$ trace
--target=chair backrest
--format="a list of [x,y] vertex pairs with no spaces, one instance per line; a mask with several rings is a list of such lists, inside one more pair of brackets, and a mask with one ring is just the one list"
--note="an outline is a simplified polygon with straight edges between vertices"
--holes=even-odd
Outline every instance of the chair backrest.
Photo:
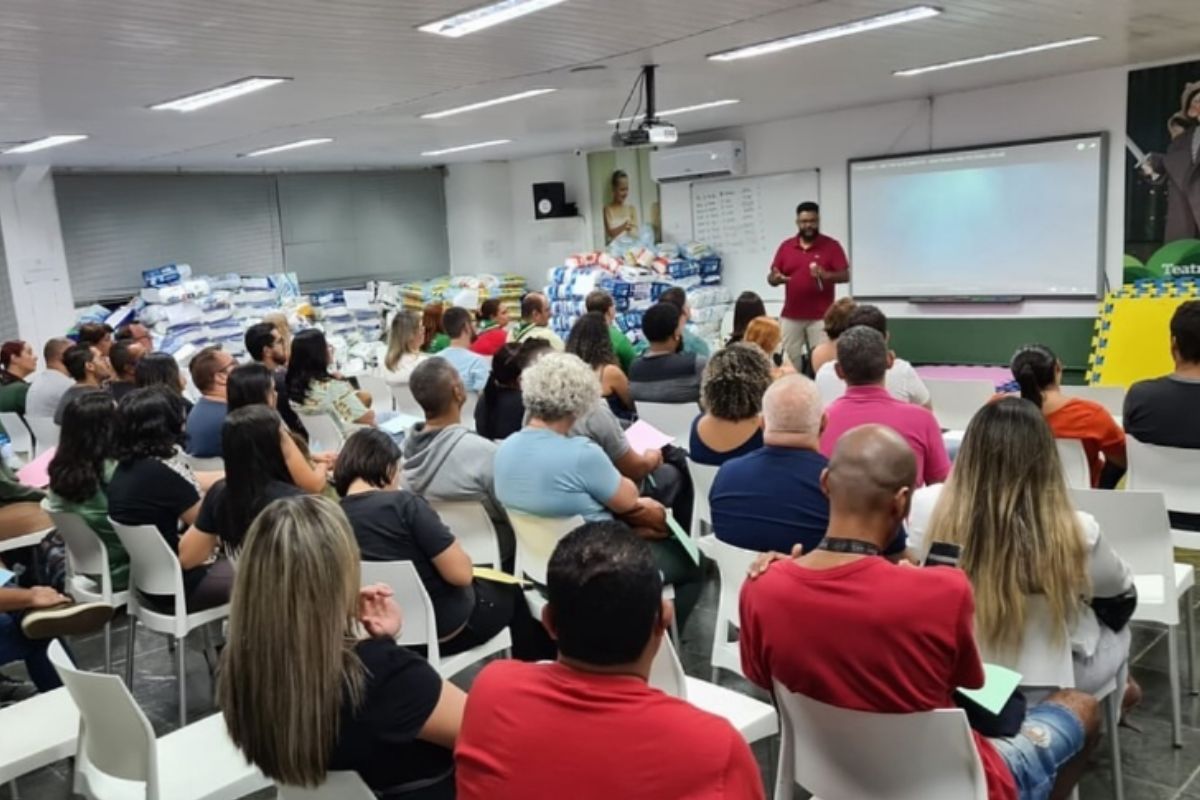
[[469,391],[466,394],[466,399],[461,411],[461,415],[462,423],[470,429],[474,430],[475,420],[475,413],[479,398],[479,392]]
[[545,585],[548,562],[557,542],[569,532],[583,523],[582,518],[578,516],[559,518],[539,517],[510,509],[507,511],[516,539],[516,571],[519,576],[524,575],[539,584]]
[[311,788],[277,785],[279,800],[375,800],[376,796],[364,782],[357,772],[349,771],[327,772],[325,782],[317,787]]
[[383,378],[369,373],[363,373],[355,376],[360,388],[372,395],[373,407],[377,410],[395,410],[395,402],[391,389]]
[[345,437],[341,425],[330,414],[322,412],[301,415],[302,422],[309,434],[309,444],[311,452],[337,452],[341,450]]
[[662,635],[660,646],[652,662],[648,683],[668,695],[687,700],[686,677],[681,663],[669,636]]
[[108,555],[99,537],[82,517],[75,513],[50,510],[46,508],[47,500],[42,500],[42,506],[53,522],[66,547],[71,574],[100,576],[103,592],[106,597],[111,596],[111,579],[109,571]]
[[369,562],[365,561],[360,564],[362,586],[383,583],[391,588],[396,602],[401,611],[403,622],[401,630],[396,640],[399,645],[427,646],[429,654],[428,660],[436,669],[439,659],[436,619],[433,604],[412,561]]
[[490,565],[499,569],[500,564],[499,543],[492,520],[482,502],[475,500],[459,501],[429,500],[429,504],[453,534],[476,565]]
[[1176,448],[1145,444],[1130,436],[1126,440],[1128,460],[1127,489],[1157,491],[1164,495],[1166,506],[1171,512],[1200,513],[1200,485],[1195,478],[1200,472],[1200,449]]
[[185,455],[185,460],[194,472],[225,472],[225,465],[222,457],[215,457],[203,458],[189,455]]
[[1070,488],[1079,489],[1091,489],[1090,469],[1085,451],[1081,440],[1075,439],[1055,439],[1056,446],[1062,466],[1065,480]]
[[79,750],[97,771],[121,779],[148,783],[147,799],[157,795],[157,744],[153,729],[120,677],[115,675],[83,671],[76,667],[59,641],[55,640],[49,645],[48,656],[80,713],[81,723]]
[[964,712],[960,709],[945,709],[903,714],[886,714],[838,708],[789,691],[776,681],[775,694],[780,710],[783,735],[780,752],[782,773],[785,758],[794,780],[814,795],[826,798],[888,798],[892,800],[987,800],[986,779]]
[[728,610],[728,622],[737,625],[740,593],[751,565],[760,553],[731,545],[714,537],[704,541],[704,551],[707,556],[716,562],[720,580],[718,610]]
[[1064,385],[1060,387],[1063,394],[1069,397],[1077,397],[1090,400],[1101,405],[1114,417],[1119,419],[1123,416],[1125,396],[1127,392],[1125,388],[1120,386],[1074,385]]
[[638,417],[663,433],[674,438],[674,445],[687,447],[690,436],[691,424],[699,412],[698,404],[694,403],[658,403],[641,401],[636,404]]
[[989,647],[981,641],[980,646],[981,656],[985,662],[1008,667],[1022,675],[1021,685],[1027,687],[1061,689],[1074,687],[1074,671],[1069,631],[1064,622],[1053,618],[1043,595],[1034,595],[1026,598],[1026,620],[1020,652],[1003,652]]
[[[416,401],[411,392],[410,386],[406,383],[400,385],[392,386],[391,389],[395,409],[400,413],[424,419],[424,411]],[[463,419],[465,423],[467,418],[464,413]]]
[[707,523],[711,527],[712,518],[709,499],[712,486],[719,468],[718,466],[696,463],[688,459],[688,465],[690,474],[693,482],[694,498],[692,528],[691,534],[698,537],[701,533],[701,522]]
[[1179,622],[1178,604],[1175,589],[1174,552],[1167,510],[1162,493],[1153,491],[1136,491],[1072,490],[1072,498],[1077,509],[1092,515],[1099,524],[1105,541],[1130,567],[1136,578],[1138,589],[1138,618],[1173,625]]
[[844,395],[846,390],[846,384],[842,379],[835,380],[821,380],[816,382],[822,405],[827,407],[831,403]]
[[24,418],[35,440],[35,448],[38,455],[58,446],[60,435],[60,427],[54,422],[53,418],[28,416]]
[[[109,521],[130,558],[130,585],[146,594],[175,596],[177,609],[185,597],[181,568],[176,554],[156,527],[149,525],[126,525],[113,520],[110,516]],[[136,593],[130,592],[130,602],[134,605]]]
[[925,379],[924,381],[931,394],[934,413],[942,428],[953,430],[963,430],[979,408],[987,404],[996,393],[994,385],[989,380],[971,379],[964,380],[942,379]]
[[0,423],[8,436],[14,452],[23,454],[32,459],[34,453],[33,436],[21,415],[15,412],[0,412]]

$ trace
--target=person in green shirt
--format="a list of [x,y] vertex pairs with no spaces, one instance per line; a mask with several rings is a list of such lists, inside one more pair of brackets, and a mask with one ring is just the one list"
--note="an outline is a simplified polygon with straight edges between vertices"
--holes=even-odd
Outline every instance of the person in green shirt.
[[30,385],[27,380],[37,369],[37,357],[28,343],[18,340],[3,343],[0,347],[0,412],[10,412],[24,415],[26,408],[26,398]]
[[616,315],[615,301],[607,291],[597,289],[592,291],[586,296],[585,305],[587,312],[595,312],[603,314],[608,325],[609,336],[621,370],[628,374],[630,365],[637,355],[634,347],[624,332],[614,323]]
[[440,303],[431,303],[425,307],[423,314],[423,325],[425,333],[425,339],[422,351],[429,354],[436,354],[447,348],[450,343],[450,338],[442,329],[442,319],[444,312],[444,306]]
[[690,320],[691,310],[687,302],[686,291],[680,287],[672,287],[661,294],[658,302],[667,302],[676,306],[684,316],[685,324],[682,337],[682,352],[708,357],[711,351],[709,346],[704,340],[687,330],[686,321]]

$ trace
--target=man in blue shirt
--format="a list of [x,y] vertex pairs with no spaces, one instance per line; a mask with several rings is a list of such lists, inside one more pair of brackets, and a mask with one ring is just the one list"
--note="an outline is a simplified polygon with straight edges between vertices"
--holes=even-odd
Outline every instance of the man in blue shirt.
[[203,348],[190,362],[189,369],[193,384],[202,395],[189,413],[187,421],[187,453],[198,458],[213,458],[222,456],[221,433],[227,411],[226,388],[229,374],[236,365],[234,358],[218,346]]
[[490,370],[490,364],[486,359],[469,350],[475,334],[474,326],[469,310],[457,307],[453,307],[445,311],[442,323],[443,330],[450,339],[450,345],[437,354],[452,365],[459,374],[467,391],[478,393],[485,387]]

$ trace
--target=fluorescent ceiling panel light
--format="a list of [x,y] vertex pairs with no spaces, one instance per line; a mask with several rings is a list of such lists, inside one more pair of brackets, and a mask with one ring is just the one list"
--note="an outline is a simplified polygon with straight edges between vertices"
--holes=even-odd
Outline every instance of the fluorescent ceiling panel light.
[[3,151],[6,154],[20,154],[31,153],[87,139],[88,135],[78,134],[70,135],[53,135],[12,147]]
[[566,0],[502,0],[494,3],[457,14],[447,18],[419,26],[418,30],[453,38],[464,36],[544,9],[558,4]]
[[445,155],[506,144],[511,143],[511,139],[498,139],[436,150],[424,152],[420,155],[428,157]]
[[942,13],[939,8],[921,5],[795,35],[709,55],[709,60],[722,61],[730,61],[765,55],[796,47],[834,39],[934,17]]
[[292,80],[286,77],[248,77],[234,82],[151,106],[151,110],[172,110],[182,112],[190,112],[261,90]]
[[239,157],[257,157],[303,148],[324,144],[332,142],[333,138],[312,138],[274,146],[258,150],[243,154]]
[[[732,105],[740,103],[740,99],[723,99],[694,105],[659,111],[655,114],[662,116],[675,116],[703,110]],[[630,122],[636,119],[640,120],[645,118],[644,113],[635,117],[622,117],[617,119],[609,120],[607,124],[612,125]]]
[[539,96],[557,91],[553,88],[541,88],[518,93],[441,111],[422,114],[420,118],[425,119],[439,119],[459,114]]
[[893,75],[904,77],[914,76],[936,71],[977,64],[1083,44],[1097,41],[1102,37],[1090,35],[1006,51],[915,68],[894,71]]

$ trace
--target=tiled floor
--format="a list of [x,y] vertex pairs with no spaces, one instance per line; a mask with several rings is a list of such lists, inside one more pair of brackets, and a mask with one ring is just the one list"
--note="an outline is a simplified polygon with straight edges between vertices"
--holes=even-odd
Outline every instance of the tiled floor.
[[[1171,711],[1167,672],[1167,643],[1161,629],[1135,626],[1133,640],[1133,673],[1145,689],[1145,701],[1131,718],[1142,730],[1120,729],[1126,800],[1174,800],[1178,798],[1200,798],[1200,696],[1183,696],[1184,748],[1176,749],[1171,746]],[[160,736],[177,726],[177,710],[174,656],[168,652],[165,638],[138,631],[134,694]],[[717,589],[714,577],[709,581],[696,612],[683,633],[682,660],[687,673],[708,679],[711,674],[708,660],[715,621]],[[214,712],[208,672],[197,642],[188,652],[188,710],[191,721]],[[68,797],[70,762],[63,762],[20,779],[20,796],[25,800]],[[1113,795],[1106,747],[1102,742],[1092,768],[1081,783],[1080,800],[1109,800]],[[97,670],[103,665],[102,638],[99,634],[71,642],[78,663]],[[754,746],[769,797],[773,783],[778,740],[773,739]],[[113,637],[114,670],[124,670],[125,628],[123,620],[118,623]],[[730,673],[722,674],[721,683],[766,699],[766,694]],[[475,673],[467,670],[454,681],[466,687]],[[1185,687],[1187,679],[1185,661],[1180,663]],[[0,790],[0,800],[8,800],[7,788]],[[1180,651],[1183,660],[1185,643],[1181,632]],[[272,791],[257,796],[273,797]],[[796,798],[805,796],[797,788]]]

